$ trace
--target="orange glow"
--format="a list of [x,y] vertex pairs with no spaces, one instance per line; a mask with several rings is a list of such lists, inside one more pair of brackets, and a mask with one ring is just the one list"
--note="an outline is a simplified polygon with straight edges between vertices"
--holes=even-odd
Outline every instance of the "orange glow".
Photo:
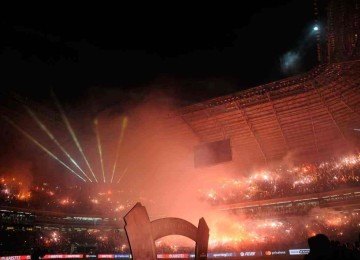
[[70,204],[70,202],[68,198],[66,199],[64,199],[60,201],[61,206],[62,205],[66,205]]
[[27,200],[31,198],[31,192],[26,192],[22,193],[19,193],[17,196],[18,199],[21,200]]

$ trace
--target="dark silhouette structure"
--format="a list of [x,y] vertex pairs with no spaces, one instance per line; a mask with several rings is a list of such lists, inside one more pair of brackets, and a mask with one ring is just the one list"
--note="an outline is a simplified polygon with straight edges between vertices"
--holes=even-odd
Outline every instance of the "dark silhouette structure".
[[195,251],[195,260],[203,259],[207,259],[207,254],[209,234],[209,229],[204,219],[202,217],[199,221],[198,229],[191,223],[179,218],[166,218],[160,219],[150,222],[150,220],[145,207],[140,204],[142,203],[137,203],[128,213],[124,218],[126,223],[125,228],[133,257],[133,258],[139,260],[144,259],[148,260],[153,259],[157,259],[155,247],[155,240],[168,235],[181,235],[189,238],[196,242]]
[[357,250],[352,249],[354,248],[349,248],[345,246],[341,246],[340,243],[334,241],[330,241],[326,235],[322,234],[318,234],[309,238],[308,239],[308,244],[310,249],[310,253],[304,257],[304,260],[318,260],[322,259],[335,260],[360,260],[360,252]]
[[38,247],[35,247],[33,250],[32,254],[31,255],[31,260],[37,260],[44,257],[47,253],[47,250],[42,249]]

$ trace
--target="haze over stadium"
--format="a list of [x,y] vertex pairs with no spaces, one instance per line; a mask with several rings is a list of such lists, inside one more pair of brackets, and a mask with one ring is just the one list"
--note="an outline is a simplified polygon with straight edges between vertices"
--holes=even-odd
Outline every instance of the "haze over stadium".
[[[55,246],[61,237],[70,245],[76,244],[72,232],[62,230],[64,218],[88,217],[115,220],[104,228],[91,226],[88,222],[81,223],[91,240],[107,246],[95,248],[102,253],[129,253],[121,219],[136,202],[141,202],[147,209],[152,220],[163,217],[176,217],[186,219],[195,225],[202,216],[210,227],[210,252],[278,252],[307,247],[307,237],[320,233],[329,234],[331,239],[347,242],[357,240],[359,232],[358,199],[360,176],[359,131],[360,124],[359,61],[359,16],[350,9],[359,4],[339,1],[296,1],[255,2],[242,10],[224,6],[211,6],[208,12],[187,11],[187,15],[161,12],[113,17],[106,12],[97,19],[86,15],[79,21],[77,14],[61,21],[54,17],[27,17],[5,17],[2,21],[2,32],[5,37],[0,58],[3,75],[0,101],[1,121],[1,143],[0,172],[2,209],[15,212],[24,209],[43,221],[35,222],[41,227],[42,246],[67,253],[77,252],[74,248]],[[231,160],[202,167],[194,166],[194,150],[197,145],[230,139]],[[194,242],[176,237],[157,241],[158,252],[182,252],[179,247],[185,252],[194,247]],[[2,214],[4,227],[16,227],[7,213]],[[48,218],[53,215],[61,218],[54,228]],[[337,17],[334,10],[341,5],[345,8]],[[337,19],[345,13],[349,19],[344,22]],[[120,231],[119,236],[113,236],[112,229]],[[54,233],[47,233],[47,224]],[[104,240],[111,240],[113,244],[107,245]]]

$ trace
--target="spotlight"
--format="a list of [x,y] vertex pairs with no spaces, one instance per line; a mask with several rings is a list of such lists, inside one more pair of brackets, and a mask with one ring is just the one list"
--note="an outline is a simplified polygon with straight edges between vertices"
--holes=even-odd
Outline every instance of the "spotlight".
[[319,29],[319,27],[317,25],[313,27],[313,31],[318,31]]

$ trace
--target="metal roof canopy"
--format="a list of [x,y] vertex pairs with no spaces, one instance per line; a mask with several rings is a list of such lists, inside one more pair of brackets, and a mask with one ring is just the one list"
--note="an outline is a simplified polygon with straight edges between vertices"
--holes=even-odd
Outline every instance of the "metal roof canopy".
[[353,130],[360,127],[360,60],[319,66],[307,73],[217,98],[200,103],[178,109],[169,116],[173,119],[180,118],[172,127],[174,131],[180,130],[178,134],[187,134],[191,132],[198,138],[200,143],[218,141],[230,137],[233,156],[233,160],[245,166],[267,164],[281,160],[291,160],[296,163],[326,160],[334,156],[357,150],[360,144],[360,132]]

